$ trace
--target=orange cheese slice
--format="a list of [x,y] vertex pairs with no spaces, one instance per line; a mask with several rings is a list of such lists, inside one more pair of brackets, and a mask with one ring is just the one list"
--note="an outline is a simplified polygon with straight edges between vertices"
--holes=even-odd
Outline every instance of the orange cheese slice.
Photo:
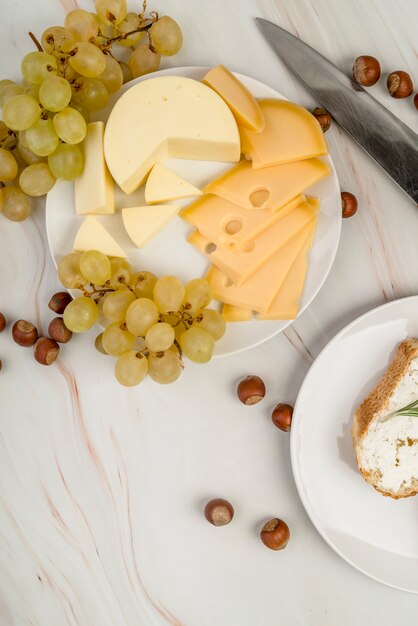
[[242,161],[218,178],[212,181],[203,189],[204,193],[210,193],[221,197],[231,202],[247,209],[270,209],[274,211],[278,209],[309,187],[323,178],[329,175],[331,170],[328,164],[316,158],[315,158],[258,169],[253,169],[249,161]]
[[269,209],[262,209],[255,211],[250,211],[215,195],[208,194],[197,200],[181,212],[181,217],[186,221],[196,227],[202,235],[215,244],[222,247],[228,247],[240,246],[255,237],[279,219],[286,215],[306,199],[304,195],[298,195],[274,213]]
[[221,302],[263,313],[267,312],[279,290],[282,286],[294,262],[314,228],[314,223],[309,223],[294,237],[281,248],[248,279],[240,285],[236,285],[220,270],[212,265],[206,277],[212,288],[214,298]]
[[263,130],[264,126],[264,118],[260,107],[257,101],[243,84],[226,68],[221,64],[208,72],[201,81],[213,89],[218,95],[222,97],[233,113],[238,123],[252,130],[259,131]]
[[202,236],[199,232],[195,231],[189,235],[188,241],[206,255],[209,261],[223,272],[236,284],[241,284],[253,274],[280,249],[284,246],[308,224],[316,214],[316,209],[307,202],[303,202],[285,216],[238,249],[230,249],[218,247],[211,241]]
[[306,159],[327,154],[327,147],[322,129],[314,116],[301,106],[284,100],[265,99],[258,102],[263,113],[265,121],[264,131],[258,133],[247,128],[243,125],[240,126],[241,144],[241,151],[251,158],[255,169]]

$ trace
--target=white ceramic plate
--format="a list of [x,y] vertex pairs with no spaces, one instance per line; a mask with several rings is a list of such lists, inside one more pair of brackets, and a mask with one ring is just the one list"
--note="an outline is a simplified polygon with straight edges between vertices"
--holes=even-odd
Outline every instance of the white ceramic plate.
[[343,329],[325,348],[313,364],[301,388],[295,407],[291,439],[292,465],[298,491],[308,514],[321,535],[335,551],[353,566],[376,580],[403,590],[418,593],[418,496],[397,501],[379,494],[362,477],[357,469],[351,437],[351,425],[353,413],[361,401],[372,389],[394,356],[398,343],[409,337],[418,337],[418,295],[386,304],[365,314]]
[[[99,216],[100,221],[109,228],[128,256],[134,267],[138,269],[147,269],[159,275],[174,274],[185,281],[204,274],[208,265],[204,256],[186,242],[186,237],[191,228],[181,218],[177,218],[143,249],[136,248],[125,231],[120,214],[110,216]],[[341,209],[339,185],[334,168],[332,175],[309,189],[309,193],[320,198],[321,202],[317,230],[310,256],[311,262],[300,310],[301,313],[315,297],[325,280],[333,263],[339,241],[341,224]],[[46,227],[50,249],[55,262],[71,250],[73,241],[82,219],[75,215],[74,204],[73,183],[59,181],[48,195],[46,207]],[[263,342],[286,328],[293,320],[279,321],[254,321],[243,323],[230,323],[223,339],[217,345],[215,355],[227,355],[248,349]],[[169,159],[166,165],[199,188],[231,166],[231,164],[173,159]],[[111,110],[118,97],[133,85],[152,76],[177,75],[200,79],[208,69],[201,67],[185,67],[165,70],[139,78],[125,85],[119,93],[113,97],[107,108],[97,118],[106,121]],[[236,74],[257,98],[285,98],[281,94],[266,85],[248,77]],[[145,204],[143,187],[129,197],[117,190],[116,202],[118,208]],[[182,206],[186,206],[191,200],[182,201]],[[325,157],[326,161],[333,165],[330,157]]]

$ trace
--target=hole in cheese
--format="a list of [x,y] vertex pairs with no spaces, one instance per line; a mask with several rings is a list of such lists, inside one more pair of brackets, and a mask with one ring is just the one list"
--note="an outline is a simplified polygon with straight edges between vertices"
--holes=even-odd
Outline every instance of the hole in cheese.
[[228,221],[224,227],[225,232],[230,235],[233,235],[237,233],[242,229],[243,225],[242,221],[238,219],[233,219]]
[[212,243],[208,243],[205,247],[205,253],[209,255],[216,251],[217,247],[216,244]]
[[244,253],[248,253],[252,252],[255,248],[255,241],[249,241],[243,245],[242,250]]
[[259,189],[251,193],[249,199],[250,202],[254,208],[262,208],[270,197],[270,193],[268,189]]
[[229,287],[233,284],[231,279],[227,276],[223,277],[223,283],[224,287]]

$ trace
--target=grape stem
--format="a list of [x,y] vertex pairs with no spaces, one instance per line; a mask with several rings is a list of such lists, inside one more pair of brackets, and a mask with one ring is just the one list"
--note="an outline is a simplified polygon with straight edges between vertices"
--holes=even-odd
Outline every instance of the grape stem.
[[33,33],[29,31],[28,35],[31,38],[38,50],[38,51],[43,52],[43,49],[40,43],[36,37]]
[[150,17],[149,23],[127,33],[122,33],[115,37],[108,39],[106,44],[101,47],[102,51],[107,50],[114,43],[123,39],[127,39],[131,35],[135,34],[139,32],[147,31],[148,35],[149,35],[148,31],[156,20]]

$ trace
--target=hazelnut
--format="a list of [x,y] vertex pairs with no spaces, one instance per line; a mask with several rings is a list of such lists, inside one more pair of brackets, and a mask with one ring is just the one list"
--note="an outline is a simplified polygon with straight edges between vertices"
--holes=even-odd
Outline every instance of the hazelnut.
[[355,81],[362,86],[372,86],[379,80],[381,73],[380,63],[375,57],[367,55],[363,55],[356,58],[353,68],[353,76]]
[[413,90],[413,84],[410,75],[406,72],[401,70],[397,70],[397,71],[390,73],[387,78],[387,88],[390,95],[394,98],[399,99],[408,97],[412,94]]
[[330,113],[323,108],[317,106],[312,112],[312,113],[319,123],[324,133],[329,129],[331,124],[332,118]]
[[40,337],[37,341],[35,345],[34,355],[36,360],[43,365],[50,365],[55,361],[59,354],[60,349],[58,344],[53,340],[49,338],[45,337]]
[[1,313],[0,314],[0,332],[1,332],[5,329],[6,325],[6,320],[5,316]]
[[414,97],[414,100],[413,100],[415,108],[418,110],[418,92],[417,92]]
[[261,378],[254,375],[250,375],[245,378],[239,382],[237,389],[237,394],[239,399],[243,404],[248,405],[252,405],[257,403],[263,399],[266,392],[265,385]]
[[38,338],[38,332],[35,326],[31,323],[27,321],[23,320],[19,320],[13,325],[12,332],[12,336],[15,342],[21,346],[26,347],[30,347],[35,343]]
[[48,307],[54,312],[58,314],[63,314],[67,305],[72,301],[71,295],[67,292],[58,292],[53,295],[48,303]]
[[60,343],[67,343],[72,337],[73,333],[66,326],[62,317],[55,317],[50,323],[48,328],[48,332],[51,338],[56,341]]
[[209,522],[215,526],[221,526],[229,524],[233,518],[234,514],[234,510],[232,506],[228,501],[223,499],[218,498],[209,501],[206,505],[204,509],[204,513],[205,517]]
[[358,204],[357,200],[355,196],[349,192],[341,192],[342,212],[342,218],[349,218],[353,216],[357,212]]
[[0,359],[0,372],[2,368],[2,362]]
[[261,540],[267,547],[273,550],[281,550],[286,547],[290,538],[290,531],[288,526],[282,519],[274,518],[265,523],[260,533]]
[[290,404],[278,403],[274,409],[271,416],[273,423],[276,427],[285,432],[289,432],[291,428],[292,419],[293,413],[293,408]]

